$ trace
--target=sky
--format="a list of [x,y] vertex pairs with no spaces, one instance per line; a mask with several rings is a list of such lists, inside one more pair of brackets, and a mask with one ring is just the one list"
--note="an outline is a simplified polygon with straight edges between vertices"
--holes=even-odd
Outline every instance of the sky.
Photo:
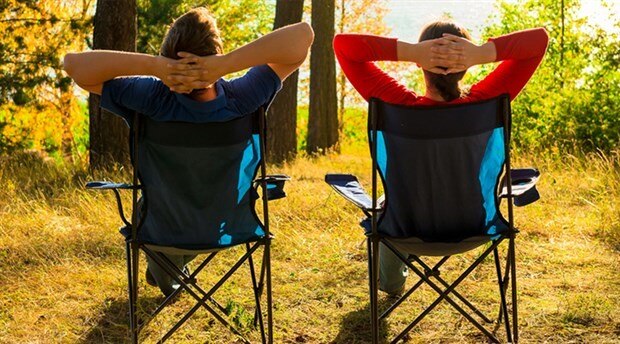
[[[417,41],[421,28],[427,23],[441,18],[445,13],[449,13],[452,19],[467,29],[471,33],[474,40],[480,40],[481,28],[492,22],[489,15],[496,13],[495,0],[389,0],[389,7],[390,11],[386,17],[386,22],[393,30],[391,35],[406,40]],[[605,28],[612,29],[613,25],[610,14],[620,17],[620,0],[610,0],[606,1],[611,5],[611,11],[603,7],[600,0],[581,0],[582,8],[582,14],[594,22],[600,23]],[[511,2],[519,2],[519,0],[511,0]]]

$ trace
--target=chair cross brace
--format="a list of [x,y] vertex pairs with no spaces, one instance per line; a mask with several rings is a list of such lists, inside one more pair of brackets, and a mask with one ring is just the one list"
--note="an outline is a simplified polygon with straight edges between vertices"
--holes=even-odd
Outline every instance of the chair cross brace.
[[[418,258],[417,263],[422,262],[424,270],[421,270],[414,265],[387,241],[382,240],[386,247],[389,249],[415,273],[421,278],[414,286],[397,301],[395,306],[393,305],[386,311],[382,314],[381,318],[385,317],[399,305],[421,285],[425,283],[439,294],[436,300],[430,305],[400,333],[389,343],[396,343],[405,337],[410,330],[414,327],[444,299],[468,320],[479,330],[487,336],[492,342],[499,343],[497,337],[477,321],[449,296],[451,294],[455,296],[480,316],[482,314],[459,294],[455,292],[455,288],[492,252],[497,252],[497,247],[504,238],[503,237],[497,240],[478,257],[475,262],[471,265],[450,285],[444,280],[438,276],[434,276],[447,289],[442,289],[430,279],[425,272],[426,271],[436,269],[446,261],[448,257],[443,258],[431,269]],[[502,290],[502,312],[508,313],[505,304],[505,296]],[[505,284],[499,275],[500,284]],[[490,322],[486,317],[482,315],[483,320]],[[496,264],[500,264],[498,260]],[[500,286],[500,290],[504,289]]]
[[[158,342],[163,343],[173,334],[199,309],[203,307],[222,324],[227,327],[245,343],[250,343],[248,339],[243,336],[238,329],[225,318],[226,309],[213,298],[213,295],[247,260],[250,266],[253,288],[255,296],[256,308],[254,324],[259,323],[263,342],[266,342],[265,337],[264,325],[260,305],[260,297],[262,293],[262,289],[264,273],[261,273],[260,279],[257,283],[252,254],[261,246],[265,244],[262,240],[251,245],[246,243],[246,252],[226,273],[220,280],[207,291],[206,291],[198,285],[195,277],[202,271],[215,256],[219,252],[213,252],[190,274],[181,270],[164,255],[154,251],[143,245],[141,245],[142,250],[169,275],[181,286],[165,299],[155,311],[151,314],[150,319],[154,318],[168,304],[183,290],[187,291],[197,302]],[[138,330],[142,328],[146,323],[140,325]]]

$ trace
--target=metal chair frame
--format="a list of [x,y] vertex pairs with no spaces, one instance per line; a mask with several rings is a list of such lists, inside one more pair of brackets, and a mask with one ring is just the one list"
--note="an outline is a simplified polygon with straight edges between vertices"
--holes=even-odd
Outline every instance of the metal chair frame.
[[[378,220],[383,209],[377,203],[377,182],[379,171],[377,159],[377,117],[374,100],[369,103],[369,123],[370,145],[372,160],[372,208],[366,210],[370,213],[371,225],[371,232],[367,234],[369,281],[371,317],[371,327],[372,343],[379,343],[379,320],[384,319],[416,290],[424,283],[428,285],[439,294],[436,300],[432,303],[389,343],[396,343],[402,339],[432,310],[444,299],[493,342],[500,342],[494,333],[500,323],[504,320],[507,342],[518,343],[518,323],[515,236],[518,231],[514,227],[512,182],[510,173],[505,173],[507,184],[507,193],[504,197],[508,202],[508,221],[509,229],[505,234],[493,241],[491,245],[451,284],[440,277],[439,268],[447,261],[450,256],[445,256],[431,268],[417,256],[405,257],[377,231]],[[493,251],[500,294],[500,311],[493,332],[488,330],[454,301],[453,296],[464,303],[466,307],[482,318],[486,322],[492,322],[460,294],[455,288]],[[390,307],[380,315],[378,309],[379,243],[383,243],[388,248],[414,272],[420,279]],[[510,133],[511,113],[509,99],[504,96],[502,100],[502,114],[504,133],[505,171],[511,171],[510,158]],[[508,250],[505,271],[502,275],[498,250],[499,244],[508,239]],[[507,311],[506,292],[510,280],[511,284],[512,314]],[[435,278],[440,285],[432,281],[431,277]],[[415,266],[413,261],[420,265],[421,269]],[[512,321],[512,329],[509,322]]]
[[[262,191],[263,218],[262,223],[265,234],[263,238],[257,241],[245,243],[246,251],[228,271],[208,291],[197,284],[196,276],[205,269],[218,253],[229,248],[210,252],[192,273],[181,270],[164,255],[150,248],[138,239],[138,232],[143,220],[138,214],[139,204],[139,193],[143,189],[138,176],[138,149],[132,149],[132,184],[123,184],[104,182],[92,182],[87,184],[87,188],[114,191],[120,216],[125,226],[130,232],[126,240],[127,280],[128,278],[129,328],[131,342],[135,344],[139,343],[139,334],[144,327],[179,295],[184,290],[197,302],[157,343],[164,343],[199,309],[204,309],[245,343],[251,343],[226,317],[226,308],[213,298],[214,293],[247,261],[249,267],[255,301],[254,327],[259,326],[262,343],[273,343],[273,304],[271,270],[271,245],[272,237],[269,224],[268,190],[267,183],[275,180],[274,176],[267,176],[265,148],[266,127],[265,108],[260,108],[258,114],[261,158],[259,176],[253,182],[253,193],[260,187]],[[137,310],[139,274],[139,254],[141,250],[156,263],[180,285],[178,289],[166,297],[144,322],[140,321]],[[126,219],[119,190],[132,190],[132,207],[131,222]],[[140,115],[135,113],[130,140],[132,147],[137,147],[140,133]],[[261,246],[263,251],[260,273],[257,277],[253,256]],[[262,293],[266,291],[266,325],[261,305]],[[276,176],[276,180],[288,180],[288,177]]]

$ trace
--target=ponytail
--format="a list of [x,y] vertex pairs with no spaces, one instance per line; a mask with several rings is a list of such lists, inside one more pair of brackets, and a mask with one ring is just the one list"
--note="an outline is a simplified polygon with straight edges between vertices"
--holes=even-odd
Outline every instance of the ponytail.
[[429,80],[430,85],[432,85],[443,99],[447,102],[460,98],[463,94],[462,90],[460,89],[459,82],[464,76],[465,72],[452,73],[447,75],[437,74],[424,70],[425,79]]

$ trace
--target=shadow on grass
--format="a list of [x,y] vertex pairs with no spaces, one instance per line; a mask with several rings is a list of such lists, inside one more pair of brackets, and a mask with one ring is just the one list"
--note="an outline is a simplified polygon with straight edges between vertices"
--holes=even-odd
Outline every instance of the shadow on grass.
[[[359,309],[346,314],[341,321],[340,330],[338,334],[331,344],[346,344],[367,343],[371,343],[370,308],[369,302],[363,309]],[[386,343],[388,340],[387,336],[388,330],[388,325],[384,318],[379,323],[379,339],[380,343]],[[378,307],[380,313],[392,304],[394,300],[389,298],[381,298],[380,296]]]
[[[109,300],[106,301],[106,308],[102,313],[97,322],[91,329],[80,338],[79,344],[107,343],[122,344],[131,342],[129,334],[129,305],[126,296],[119,299]],[[138,304],[138,310],[139,318],[143,321],[148,319],[150,314],[154,311],[163,299],[162,297],[140,297]]]

